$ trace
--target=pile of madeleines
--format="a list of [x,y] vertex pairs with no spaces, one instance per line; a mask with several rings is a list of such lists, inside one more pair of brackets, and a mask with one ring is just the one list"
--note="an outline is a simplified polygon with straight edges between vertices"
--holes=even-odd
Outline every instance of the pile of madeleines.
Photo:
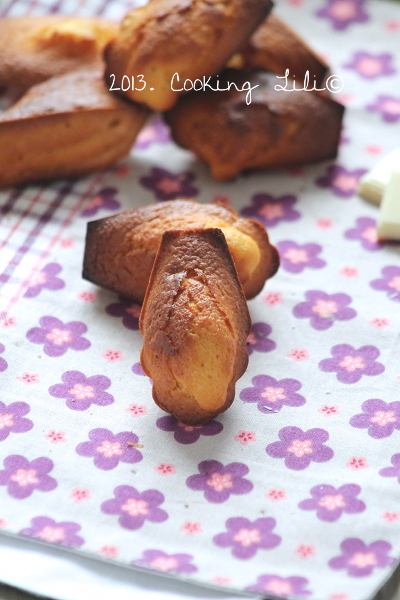
[[[171,130],[173,139],[209,165],[214,179],[227,181],[245,170],[282,168],[336,157],[344,108],[322,90],[330,67],[272,12],[272,0],[151,0],[147,5],[130,11],[119,24],[98,18],[56,16],[7,18],[0,21],[0,88],[17,88],[19,99],[0,115],[0,187],[66,177],[77,177],[110,165],[127,154],[152,111],[161,111]],[[220,205],[201,205],[186,198],[138,208],[88,224],[83,271],[84,278],[142,305],[139,325],[144,338],[140,364],[153,382],[154,402],[186,425],[201,425],[230,406],[235,396],[235,385],[249,364],[246,340],[252,326],[246,300],[254,297],[279,267],[279,257],[264,228],[254,220],[240,219],[234,210]],[[290,90],[294,81],[304,82],[304,89],[290,94],[276,87],[283,77]]]

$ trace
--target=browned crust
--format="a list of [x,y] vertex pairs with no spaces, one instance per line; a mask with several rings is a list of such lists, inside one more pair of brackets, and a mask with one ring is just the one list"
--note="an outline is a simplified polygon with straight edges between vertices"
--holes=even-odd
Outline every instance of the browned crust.
[[283,76],[289,68],[290,76],[295,77],[298,87],[302,87],[306,73],[309,72],[309,88],[313,87],[315,78],[315,88],[322,88],[329,68],[328,64],[299,36],[283,21],[273,13],[267,17],[250,38],[240,52],[240,57],[242,68],[249,71],[259,69],[266,70]]
[[205,162],[210,165],[214,179],[227,180],[248,169],[273,169],[296,166],[336,157],[340,136],[344,106],[316,92],[308,91],[278,91],[274,89],[278,81],[275,76],[262,71],[247,73],[227,69],[220,77],[220,86],[224,87],[233,82],[240,90],[246,81],[252,86],[258,86],[252,93],[251,104],[246,104],[247,92],[235,90],[220,92],[192,93],[179,99],[177,106],[166,114],[174,140],[180,145],[193,151]]
[[[147,375],[153,379],[153,398],[162,409],[174,415],[180,422],[190,425],[201,425],[225,410],[233,403],[236,381],[244,372],[248,363],[246,340],[251,328],[251,322],[243,292],[224,236],[218,228],[181,231],[168,231],[163,235],[151,275],[140,317],[140,329],[144,337],[141,359],[142,366]],[[173,364],[182,364],[182,379],[208,368],[206,363],[198,364],[192,361],[191,344],[192,336],[203,336],[206,330],[217,326],[210,316],[215,308],[222,314],[230,332],[226,342],[234,359],[233,375],[227,384],[226,398],[216,410],[204,410],[190,393],[186,394],[175,378]],[[200,316],[190,308],[190,288],[184,287],[189,278],[200,282],[208,294],[202,297]]]
[[108,93],[100,70],[96,72],[80,71],[53,78],[37,85],[28,90],[20,100],[0,115],[0,134],[2,141],[0,149],[0,186],[14,185],[61,177],[76,177],[110,165],[128,153],[148,114],[144,108],[130,104]]
[[[114,73],[119,88],[125,74],[129,77],[143,74],[147,85],[146,90],[136,91],[130,88],[124,92],[126,96],[138,102],[142,102],[157,110],[166,110],[174,105],[181,92],[171,91],[171,80],[175,72],[179,73],[181,84],[186,79],[194,80],[206,76],[214,75],[222,69],[231,55],[235,53],[271,10],[272,4],[271,0],[154,0],[148,4],[129,12],[123,20],[118,38],[106,48],[106,82]],[[154,87],[154,93],[149,92],[150,87]]]
[[256,242],[260,250],[261,260],[251,278],[244,287],[247,298],[252,298],[261,290],[266,280],[276,272],[279,262],[277,251],[270,243],[266,231],[260,224],[248,219],[240,219],[234,209],[212,204],[203,205],[189,199],[178,199],[129,210],[116,215],[88,223],[83,268],[83,277],[120,295],[139,303],[143,300],[153,264],[163,233],[168,230],[202,228],[210,226],[220,227],[233,226],[247,234]]
[[[0,87],[6,87],[13,86],[27,88],[53,77],[81,68],[86,69],[90,68],[97,69],[103,65],[102,54],[105,44],[109,42],[117,35],[118,25],[112,21],[98,18],[70,17],[58,15],[46,16],[13,17],[0,19]],[[93,28],[94,41],[71,39],[69,44],[64,39],[60,44],[60,38],[45,43],[43,39],[43,32],[49,27],[64,23],[73,19],[82,26]]]

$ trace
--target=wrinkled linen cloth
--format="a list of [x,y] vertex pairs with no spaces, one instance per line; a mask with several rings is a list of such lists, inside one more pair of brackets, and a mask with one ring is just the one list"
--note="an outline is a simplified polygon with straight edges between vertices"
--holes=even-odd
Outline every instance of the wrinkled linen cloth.
[[[376,241],[377,207],[362,200],[356,193],[359,177],[399,143],[400,100],[398,43],[400,27],[400,9],[398,3],[355,0],[287,0],[276,11],[326,57],[344,87],[336,97],[347,106],[338,160],[293,170],[247,175],[228,183],[213,182],[207,167],[171,142],[167,128],[157,116],[143,130],[130,156],[113,167],[74,182],[61,181],[1,191],[0,260],[0,392],[0,524],[4,533],[130,567],[224,589],[287,598],[314,598],[318,600],[362,600],[373,595],[390,575],[400,554],[400,275],[399,244]],[[138,363],[142,340],[138,328],[139,307],[80,278],[86,223],[129,208],[177,197],[191,197],[203,202],[221,201],[265,225],[281,256],[281,269],[249,305],[253,326],[248,342],[250,357],[248,370],[236,385],[236,401],[227,412],[201,427],[184,427],[152,402],[150,381]],[[3,12],[4,16],[58,12],[121,17],[130,6],[121,1],[11,1]]]

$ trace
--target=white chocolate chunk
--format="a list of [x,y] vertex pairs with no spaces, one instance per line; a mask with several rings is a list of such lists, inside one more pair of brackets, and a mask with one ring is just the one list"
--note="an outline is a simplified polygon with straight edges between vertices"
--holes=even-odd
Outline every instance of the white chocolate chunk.
[[392,172],[389,183],[383,195],[378,218],[377,229],[378,239],[396,240],[400,240],[400,169]]
[[366,199],[374,203],[379,205],[386,187],[387,187],[392,172],[396,169],[400,169],[400,148],[394,150],[383,158],[372,170],[361,177],[358,192],[362,196]]

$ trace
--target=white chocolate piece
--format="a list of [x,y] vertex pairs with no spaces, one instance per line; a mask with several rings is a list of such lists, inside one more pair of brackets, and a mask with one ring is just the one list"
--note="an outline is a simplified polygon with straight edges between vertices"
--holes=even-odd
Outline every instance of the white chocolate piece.
[[389,183],[384,193],[380,207],[377,226],[377,231],[378,239],[383,240],[400,240],[400,169],[392,172]]
[[397,148],[384,157],[372,170],[361,177],[358,192],[361,196],[375,204],[379,205],[382,199],[383,194],[389,182],[392,171],[396,169],[400,169],[400,148]]

